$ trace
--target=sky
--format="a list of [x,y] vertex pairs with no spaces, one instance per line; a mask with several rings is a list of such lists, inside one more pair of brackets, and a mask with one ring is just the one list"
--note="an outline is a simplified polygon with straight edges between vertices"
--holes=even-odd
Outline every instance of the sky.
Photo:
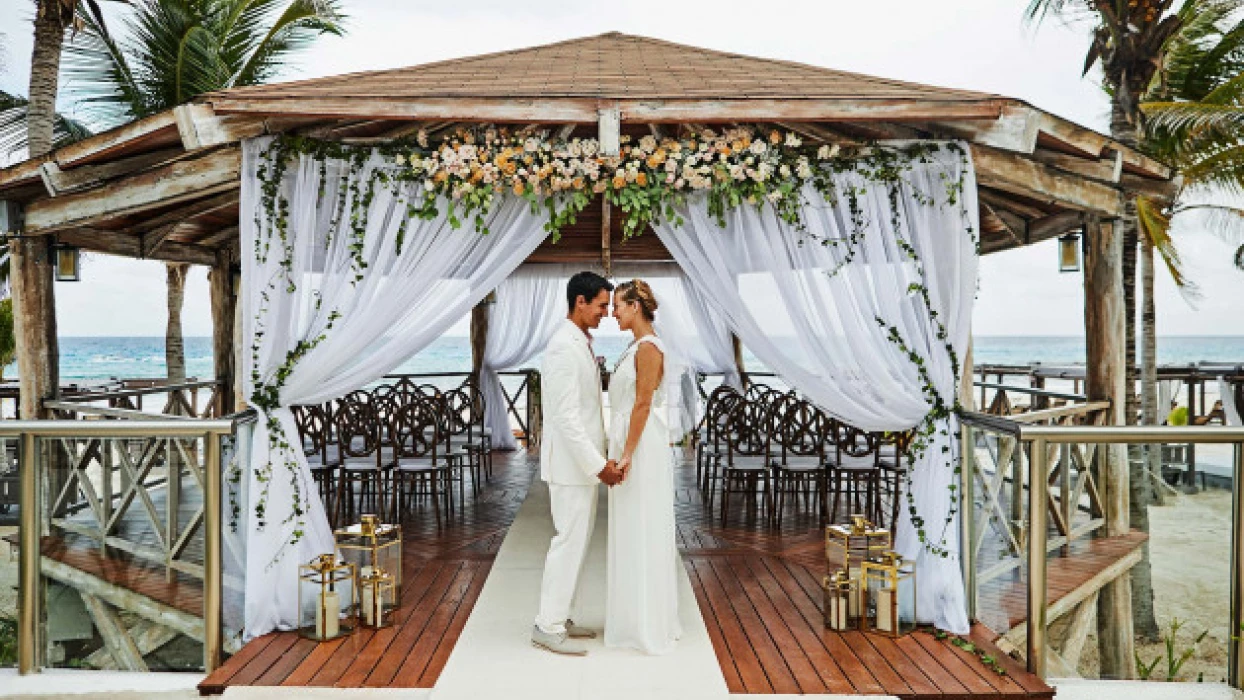
[[[469,3],[411,3],[388,0],[341,0],[350,17],[345,38],[327,37],[313,46],[283,78],[294,79],[401,66],[532,45],[610,31],[620,31],[738,53],[782,59],[941,86],[978,90],[1023,99],[1041,108],[1100,131],[1106,130],[1106,101],[1095,76],[1080,78],[1088,27],[1050,22],[1034,28],[1021,20],[1027,0],[873,0],[867,4],[842,0],[742,2],[719,0],[710,2],[613,0],[610,4],[564,0],[475,0]],[[1055,246],[1053,242],[984,257],[972,327],[976,335],[1079,335],[1083,333],[1083,276],[1058,272]],[[164,265],[95,255],[84,260],[82,283],[60,283],[56,289],[60,335],[164,335]],[[1244,275],[1229,264],[1234,248],[1205,230],[1200,222],[1176,220],[1175,235],[1192,277],[1205,295],[1194,307],[1183,299],[1162,269],[1156,278],[1159,335],[1244,335]],[[29,77],[32,2],[5,0],[0,8],[0,30],[6,47],[0,89],[25,95]],[[196,268],[187,286],[183,324],[186,335],[210,335],[211,325],[205,269]],[[104,4],[105,10],[117,15],[119,4]],[[465,322],[452,332],[465,335]]]

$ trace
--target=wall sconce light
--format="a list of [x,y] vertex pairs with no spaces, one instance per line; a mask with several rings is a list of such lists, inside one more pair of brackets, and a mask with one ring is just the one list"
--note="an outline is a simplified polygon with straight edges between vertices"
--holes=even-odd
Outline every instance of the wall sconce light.
[[70,245],[57,244],[54,249],[54,258],[55,264],[54,279],[59,282],[75,282],[80,281],[80,249]]
[[1077,231],[1062,236],[1058,238],[1059,250],[1059,271],[1064,273],[1081,271],[1081,233]]

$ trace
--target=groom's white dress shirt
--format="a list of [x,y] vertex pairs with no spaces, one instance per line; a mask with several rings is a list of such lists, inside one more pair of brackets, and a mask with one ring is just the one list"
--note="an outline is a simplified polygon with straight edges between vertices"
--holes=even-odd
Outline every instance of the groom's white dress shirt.
[[541,478],[549,484],[551,515],[556,533],[551,541],[542,578],[540,608],[534,623],[547,634],[562,634],[577,605],[579,583],[596,516],[598,474],[605,465],[605,433],[599,372],[586,334],[567,319],[553,336],[544,354],[541,368],[543,423],[541,450]]

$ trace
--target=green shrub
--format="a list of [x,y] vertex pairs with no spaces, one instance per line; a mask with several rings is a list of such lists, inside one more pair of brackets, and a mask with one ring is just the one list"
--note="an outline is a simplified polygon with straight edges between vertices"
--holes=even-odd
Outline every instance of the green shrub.
[[17,621],[11,617],[0,615],[0,667],[15,665],[17,660],[17,634],[18,630]]
[[1188,425],[1188,408],[1185,406],[1179,406],[1172,410],[1167,419],[1167,423],[1172,426],[1184,426]]

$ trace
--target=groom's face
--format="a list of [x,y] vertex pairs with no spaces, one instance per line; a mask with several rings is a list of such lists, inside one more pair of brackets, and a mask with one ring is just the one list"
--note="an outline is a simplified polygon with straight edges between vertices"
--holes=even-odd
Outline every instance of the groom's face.
[[602,289],[591,301],[583,301],[584,297],[580,296],[576,306],[576,312],[585,327],[594,329],[598,327],[603,317],[608,314],[610,297],[609,292]]

